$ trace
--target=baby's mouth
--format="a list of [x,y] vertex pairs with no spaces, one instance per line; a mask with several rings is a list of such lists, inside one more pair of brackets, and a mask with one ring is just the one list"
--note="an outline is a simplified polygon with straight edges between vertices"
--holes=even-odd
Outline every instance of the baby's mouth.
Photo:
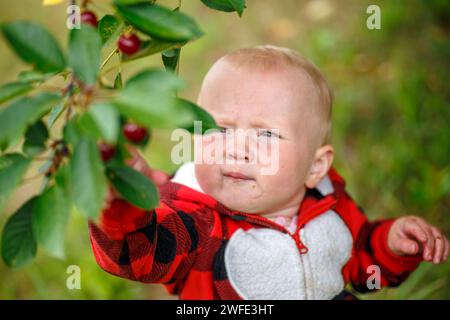
[[254,180],[254,179],[248,176],[238,172],[227,172],[223,174],[223,176],[231,179],[235,181],[241,181]]

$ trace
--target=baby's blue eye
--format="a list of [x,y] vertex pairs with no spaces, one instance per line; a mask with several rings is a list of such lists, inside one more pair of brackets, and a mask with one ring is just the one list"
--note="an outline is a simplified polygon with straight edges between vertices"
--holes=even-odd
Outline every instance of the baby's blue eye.
[[264,130],[259,133],[259,136],[272,137],[280,137],[277,134],[269,130]]

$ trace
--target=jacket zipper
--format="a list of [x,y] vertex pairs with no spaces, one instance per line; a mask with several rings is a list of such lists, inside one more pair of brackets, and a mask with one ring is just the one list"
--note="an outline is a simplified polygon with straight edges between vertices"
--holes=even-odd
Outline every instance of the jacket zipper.
[[282,230],[282,231],[290,236],[295,242],[300,253],[301,254],[306,254],[309,250],[306,245],[302,241],[300,235],[300,230],[304,228],[307,223],[318,216],[326,212],[325,208],[326,209],[332,207],[337,201],[334,197],[328,196],[323,199],[315,206],[300,215],[299,214],[297,228],[293,234],[283,226],[282,226],[267,218],[254,215],[242,212],[236,211],[232,211],[231,213],[249,218],[252,222],[256,222],[260,224],[270,225],[274,229]]
[[[225,213],[230,216],[237,215],[243,216],[249,218],[250,222],[254,222],[265,226],[269,225],[273,229],[277,230],[282,231],[290,236],[295,242],[300,253],[299,258],[304,270],[305,270],[305,265],[304,258],[301,254],[306,254],[308,250],[307,246],[303,243],[300,236],[300,232],[308,222],[320,215],[324,213],[330,208],[337,203],[337,199],[331,195],[327,195],[324,199],[320,200],[317,204],[305,212],[302,213],[298,218],[297,227],[293,235],[290,231],[286,228],[278,224],[267,218],[261,217],[246,213],[237,211],[231,211],[227,210]],[[306,275],[307,274],[303,273],[303,278],[306,287]],[[308,293],[309,292],[305,291],[305,298],[308,299]]]
[[284,227],[278,224],[267,218],[261,217],[246,213],[238,211],[232,211],[226,210],[226,214],[230,216],[234,215],[238,215],[246,217],[252,222],[258,223],[265,226],[270,225],[272,229],[282,231],[290,236],[295,242],[300,253],[301,254],[305,254],[308,252],[308,248],[306,246],[302,241],[300,235],[300,231],[308,222],[326,211],[327,208],[331,208],[337,201],[335,197],[331,195],[327,195],[322,199],[314,206],[305,212],[298,216],[298,225],[293,235],[291,232]]

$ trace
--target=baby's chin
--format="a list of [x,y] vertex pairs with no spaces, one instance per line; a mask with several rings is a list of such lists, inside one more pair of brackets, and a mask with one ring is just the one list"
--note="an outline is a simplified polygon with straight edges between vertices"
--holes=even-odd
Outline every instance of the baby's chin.
[[241,201],[245,199],[238,200],[234,199],[224,199],[221,201],[217,199],[220,203],[221,203],[227,208],[233,211],[237,211],[251,214],[255,214],[259,212],[261,211],[248,203],[244,201]]
[[231,190],[217,190],[211,193],[210,195],[230,210],[237,211],[254,214],[262,211],[261,204],[258,200],[259,196],[252,190],[247,191],[242,189],[238,190]]
[[200,168],[196,172],[197,179],[203,191],[229,209],[235,211],[250,213],[258,212],[261,201],[260,201],[264,193],[257,182],[257,180],[242,180],[230,178],[221,175],[219,171],[214,170],[203,170],[207,168]]

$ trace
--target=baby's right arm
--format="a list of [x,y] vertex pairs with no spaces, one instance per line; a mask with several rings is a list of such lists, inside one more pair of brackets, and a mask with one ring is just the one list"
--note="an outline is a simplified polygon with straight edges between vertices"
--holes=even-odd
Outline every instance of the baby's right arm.
[[102,213],[99,226],[90,220],[89,224],[91,245],[97,262],[102,269],[117,276],[137,281],[167,283],[184,277],[195,259],[196,253],[193,249],[197,243],[198,237],[192,217],[181,211],[177,212],[163,203],[157,209],[146,211],[136,207],[121,199],[114,199]]
[[[170,283],[184,277],[195,259],[198,241],[197,224],[191,214],[176,210],[161,202],[158,207],[153,210],[148,211],[135,207],[122,198],[110,187],[109,197],[107,205],[102,212],[98,226],[91,220],[89,224],[91,245],[97,262],[101,268],[110,273],[127,279],[144,282]],[[151,178],[156,184],[161,185],[168,181],[168,177],[165,173],[151,169],[147,166],[146,162],[139,154],[136,149],[129,148],[132,157],[127,164]]]

